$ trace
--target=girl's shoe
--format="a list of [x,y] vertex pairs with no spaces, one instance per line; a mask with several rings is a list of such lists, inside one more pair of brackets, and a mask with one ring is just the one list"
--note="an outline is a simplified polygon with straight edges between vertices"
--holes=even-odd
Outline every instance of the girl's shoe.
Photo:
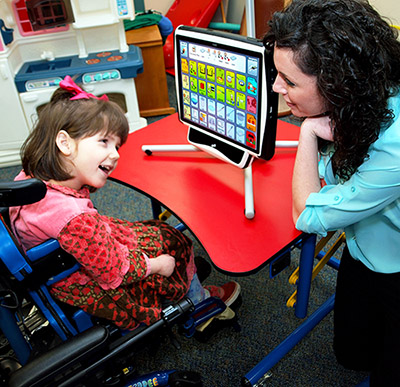
[[204,286],[205,291],[210,295],[206,294],[206,299],[208,296],[213,297],[217,297],[221,299],[227,306],[230,306],[236,301],[240,294],[241,289],[239,284],[235,281],[231,281],[221,286],[210,285]]

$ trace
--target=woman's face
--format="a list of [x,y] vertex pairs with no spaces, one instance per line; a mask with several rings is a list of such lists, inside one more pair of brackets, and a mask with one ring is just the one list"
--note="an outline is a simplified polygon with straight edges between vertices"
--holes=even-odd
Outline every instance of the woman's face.
[[282,95],[289,108],[291,109],[292,114],[298,117],[309,117],[321,115],[326,112],[324,101],[317,88],[316,77],[305,74],[297,65],[294,60],[294,54],[292,50],[287,48],[281,48],[275,47],[274,52],[274,61],[278,74],[273,86],[273,90]]

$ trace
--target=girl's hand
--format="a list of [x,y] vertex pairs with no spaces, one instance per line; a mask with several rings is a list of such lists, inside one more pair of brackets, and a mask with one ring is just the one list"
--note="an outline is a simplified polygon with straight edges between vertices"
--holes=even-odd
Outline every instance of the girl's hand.
[[330,118],[327,116],[322,116],[318,117],[310,117],[305,119],[301,126],[301,134],[307,134],[329,141],[333,142],[333,131]]
[[168,254],[163,254],[155,258],[151,258],[150,260],[151,270],[151,274],[159,274],[163,276],[167,277],[171,276],[175,268],[175,258]]

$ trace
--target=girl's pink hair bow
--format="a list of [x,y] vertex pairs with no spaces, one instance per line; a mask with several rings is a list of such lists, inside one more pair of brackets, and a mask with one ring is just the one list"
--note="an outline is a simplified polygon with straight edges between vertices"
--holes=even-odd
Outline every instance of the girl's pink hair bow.
[[102,95],[104,96],[98,97],[90,93],[88,93],[81,88],[74,82],[70,76],[66,76],[59,84],[59,86],[63,89],[71,92],[76,95],[70,98],[70,100],[87,99],[93,98],[95,99],[107,101],[109,100],[106,94]]

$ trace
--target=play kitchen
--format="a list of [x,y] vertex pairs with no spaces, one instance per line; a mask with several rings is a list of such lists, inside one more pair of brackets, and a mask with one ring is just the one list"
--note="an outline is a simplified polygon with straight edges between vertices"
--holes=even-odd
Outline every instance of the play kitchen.
[[137,74],[143,71],[143,59],[139,48],[126,43],[123,19],[134,19],[133,0],[0,0],[0,89],[2,94],[0,105],[1,126],[0,155],[0,167],[19,163],[19,149],[26,138],[36,119],[41,107],[47,103],[58,84],[67,74],[83,84],[86,90],[96,95],[106,94],[123,108],[128,119],[131,132],[147,125],[146,119],[140,117],[134,80]]

